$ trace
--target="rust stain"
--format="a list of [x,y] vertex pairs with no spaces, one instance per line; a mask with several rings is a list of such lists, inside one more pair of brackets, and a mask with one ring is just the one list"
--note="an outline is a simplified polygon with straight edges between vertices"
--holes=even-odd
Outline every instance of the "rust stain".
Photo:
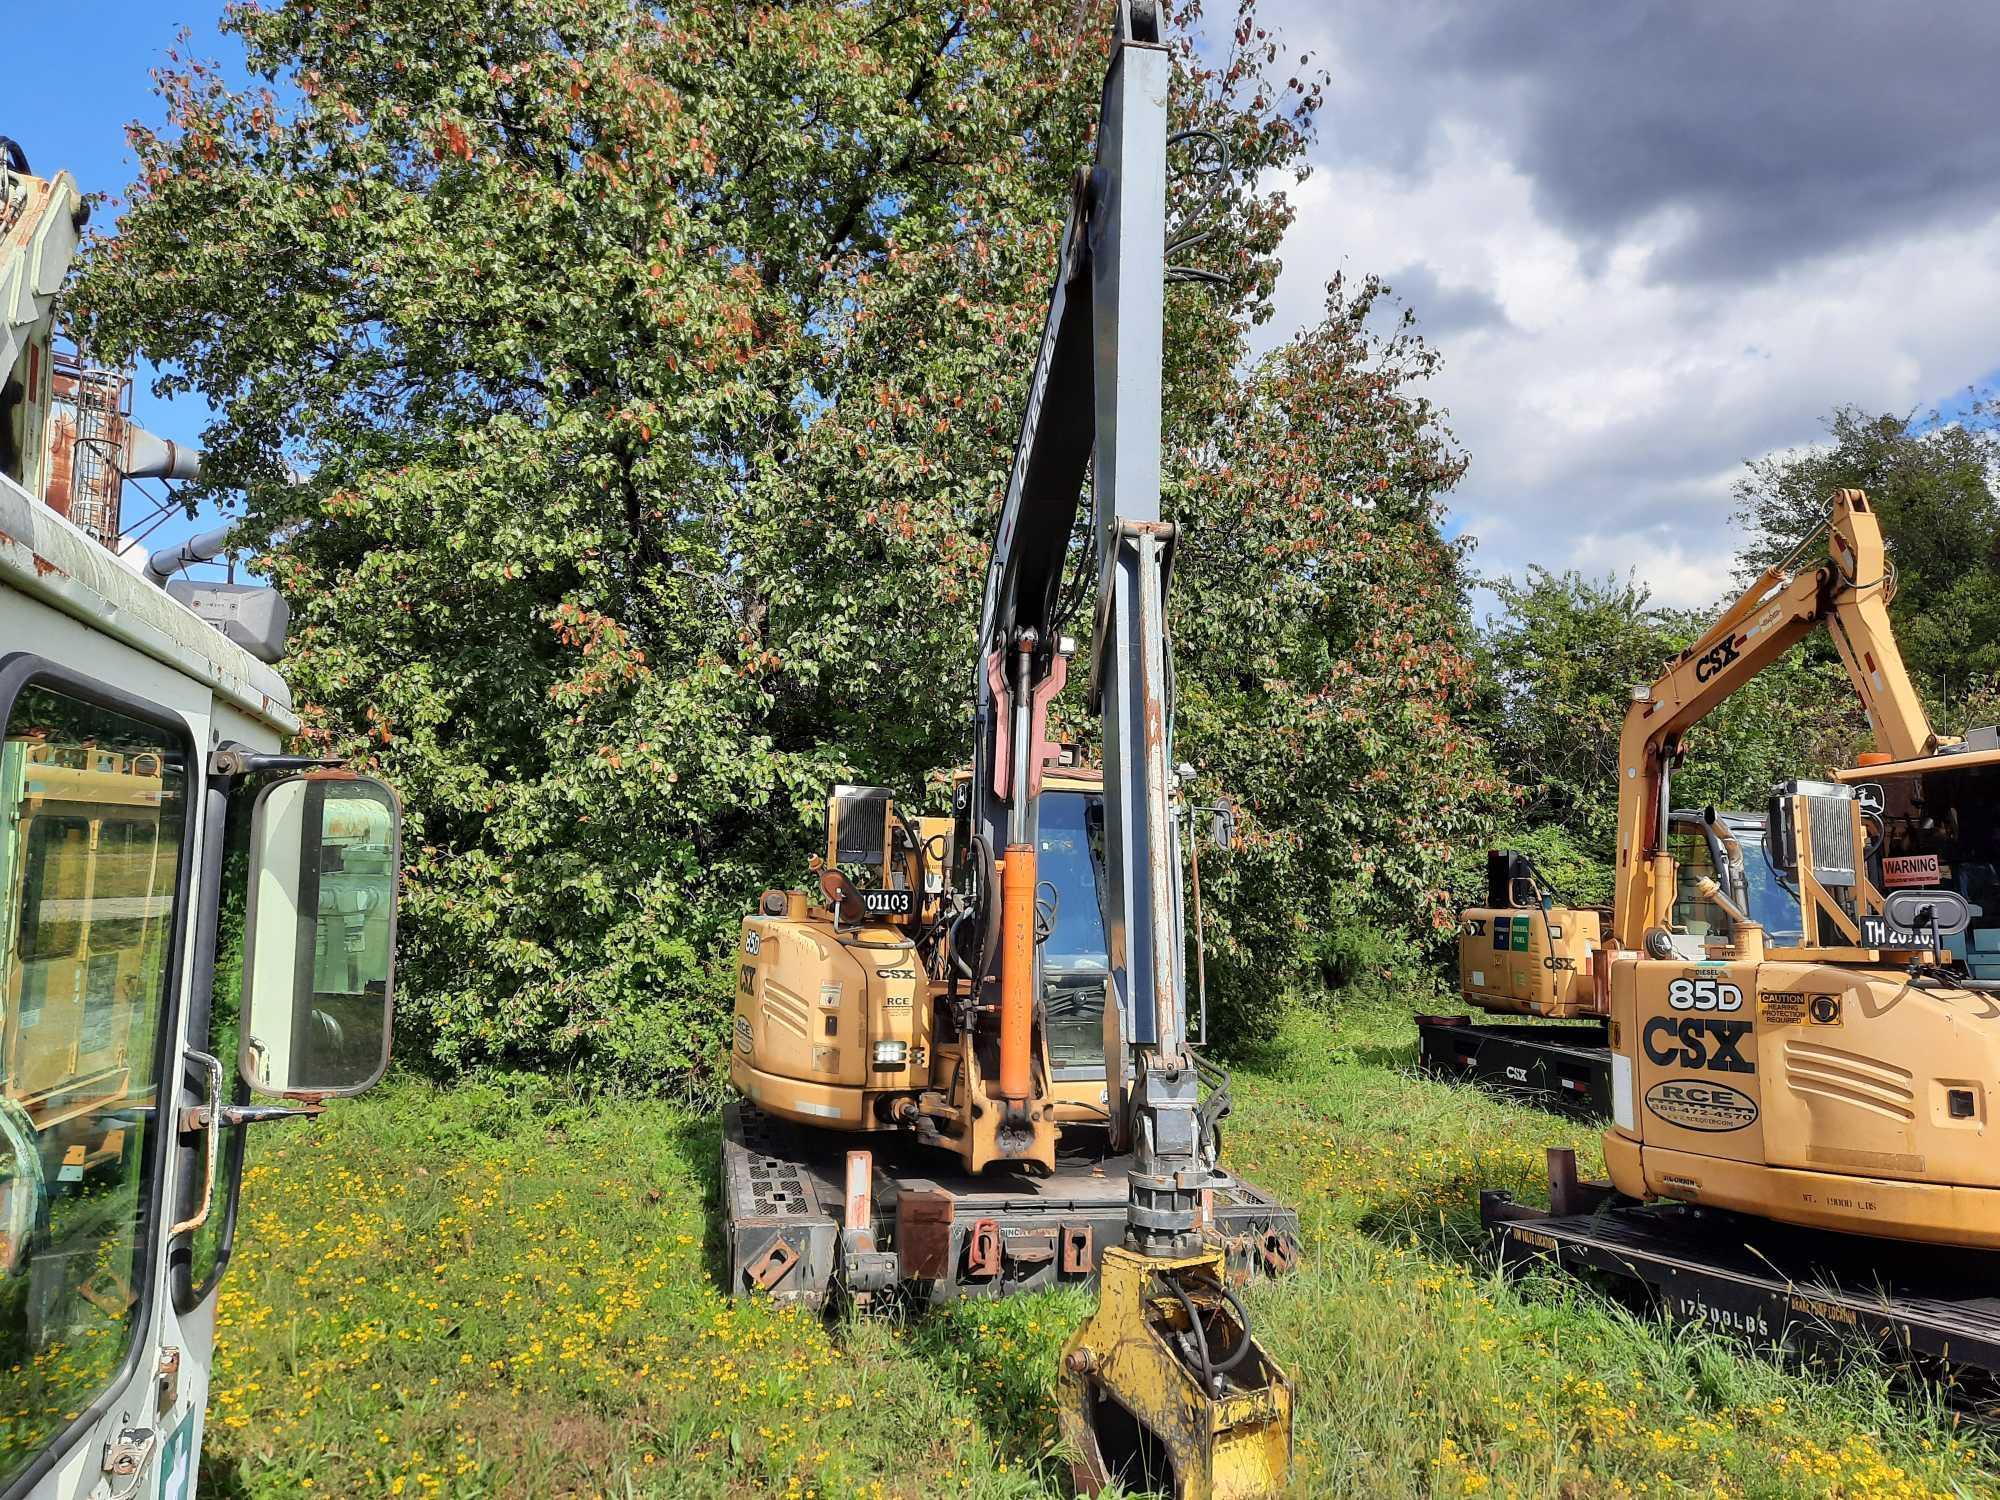
[[38,553],[32,553],[33,561],[38,576],[46,577],[51,574],[60,574],[68,576],[60,566],[48,560]]

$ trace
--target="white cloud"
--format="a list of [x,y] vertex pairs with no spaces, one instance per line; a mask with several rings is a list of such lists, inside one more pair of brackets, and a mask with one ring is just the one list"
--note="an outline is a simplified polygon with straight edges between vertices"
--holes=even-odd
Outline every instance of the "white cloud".
[[[1991,309],[2000,304],[2000,218],[1933,217],[1903,231],[1892,222],[1831,252],[1774,257],[1739,277],[1677,275],[1674,257],[1696,234],[1697,213],[1682,201],[1578,231],[1545,213],[1548,196],[1522,166],[1510,89],[1496,82],[1482,94],[1412,78],[1406,95],[1411,118],[1364,132],[1328,128],[1286,245],[1277,316],[1264,335],[1275,342],[1319,315],[1325,282],[1334,272],[1404,274],[1422,326],[1420,289],[1461,309],[1490,304],[1504,316],[1440,329],[1445,367],[1433,390],[1473,463],[1452,504],[1480,545],[1474,563],[1481,572],[1517,572],[1528,564],[1636,574],[1663,604],[1715,603],[1731,586],[1730,486],[1744,459],[1819,440],[1824,416],[1842,402],[1897,413],[1946,398],[2000,365]],[[1313,36],[1323,17],[1301,15],[1284,33],[1334,60],[1336,113],[1344,85],[1378,102],[1399,99],[1396,48],[1364,84],[1357,53],[1370,39]]]

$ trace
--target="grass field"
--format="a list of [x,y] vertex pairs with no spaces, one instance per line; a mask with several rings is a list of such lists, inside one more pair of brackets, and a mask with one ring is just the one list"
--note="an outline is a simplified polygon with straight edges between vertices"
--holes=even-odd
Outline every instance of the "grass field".
[[[259,1131],[245,1187],[244,1235],[225,1286],[203,1492],[221,1496],[1034,1496],[1067,1494],[1049,1399],[1057,1348],[1088,1306],[1073,1292],[956,1309],[904,1325],[879,1318],[832,1323],[725,1299],[717,1291],[716,1122],[641,1101],[578,1103],[555,1084],[441,1090],[402,1079],[311,1124]],[[1407,1075],[1416,1039],[1405,1012],[1372,1007],[1290,1018],[1277,1042],[1236,1070],[1238,1106],[1225,1147],[1234,1167],[1300,1206],[1308,1249],[1302,1273],[1250,1293],[1258,1330],[1298,1387],[1298,1492],[1303,1495],[1942,1495],[2000,1494],[1994,1449],[1929,1401],[1896,1393],[1877,1369],[1798,1371],[1736,1353],[1715,1335],[1670,1331],[1550,1279],[1503,1286],[1479,1264],[1475,1229],[1480,1186],[1536,1193],[1546,1145],[1575,1143],[1596,1170],[1594,1131]]]

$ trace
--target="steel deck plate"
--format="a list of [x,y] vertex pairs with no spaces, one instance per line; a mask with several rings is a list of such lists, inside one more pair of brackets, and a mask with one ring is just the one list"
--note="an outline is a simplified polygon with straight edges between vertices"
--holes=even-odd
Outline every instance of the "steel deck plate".
[[1707,1323],[1765,1346],[1809,1347],[1838,1352],[1863,1342],[1893,1361],[1916,1360],[1991,1373],[2000,1372],[2000,1256],[1807,1230],[1689,1205],[1615,1203],[1589,1215],[1511,1218],[1504,1194],[1485,1197],[1481,1208],[1500,1239],[1502,1262],[1515,1271],[1541,1261],[1645,1284],[1677,1319]]
[[[995,1296],[1067,1281],[1093,1282],[1103,1249],[1124,1234],[1131,1156],[1109,1154],[1105,1132],[1071,1126],[1065,1138],[1099,1147],[1060,1153],[1055,1173],[1043,1178],[1021,1173],[966,1174],[947,1154],[896,1131],[871,1134],[805,1129],[776,1120],[743,1101],[732,1101],[724,1110],[723,1167],[733,1289],[748,1289],[747,1270],[781,1237],[799,1253],[801,1262],[769,1290],[813,1303],[824,1299],[836,1280],[847,1152],[866,1149],[873,1156],[873,1219],[878,1247],[897,1251],[898,1203],[904,1194],[950,1194],[948,1273],[913,1284],[917,1294],[932,1300]],[[1238,1178],[1214,1199],[1214,1220],[1236,1267],[1247,1272],[1272,1269],[1265,1252],[1270,1235],[1286,1242],[1276,1258],[1288,1264],[1295,1253],[1297,1214]],[[976,1226],[989,1221],[998,1238],[1003,1266],[997,1275],[977,1275],[968,1270],[967,1243]],[[1071,1273],[1046,1252],[1061,1232],[1088,1231],[1088,1270]]]

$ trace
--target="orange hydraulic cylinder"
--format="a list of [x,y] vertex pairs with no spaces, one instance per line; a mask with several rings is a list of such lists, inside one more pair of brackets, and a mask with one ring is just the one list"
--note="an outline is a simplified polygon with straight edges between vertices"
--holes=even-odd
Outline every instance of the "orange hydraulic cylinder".
[[1035,900],[1037,885],[1037,854],[1032,844],[1008,845],[1002,872],[1002,896],[1000,1048],[998,1093],[1005,1101],[1026,1104],[1031,1091],[1031,1048],[1033,1025],[1033,991]]

